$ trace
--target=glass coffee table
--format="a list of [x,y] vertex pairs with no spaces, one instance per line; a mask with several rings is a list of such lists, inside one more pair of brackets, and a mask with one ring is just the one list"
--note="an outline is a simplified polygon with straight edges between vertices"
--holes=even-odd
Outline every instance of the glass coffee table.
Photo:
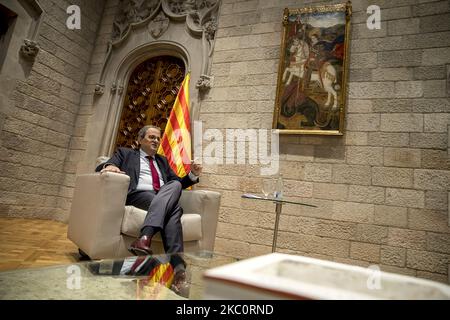
[[170,284],[173,280],[175,272],[171,264],[173,256],[164,254],[142,257],[140,267],[131,273],[131,269],[135,264],[137,257],[132,257],[113,260],[102,260],[81,262],[73,264],[38,268],[22,269],[0,272],[0,300],[73,300],[168,300],[202,299],[204,290],[203,275],[204,271],[231,263],[236,262],[237,259],[208,252],[195,252],[181,255],[186,265],[186,284],[185,289],[182,293],[172,290]]

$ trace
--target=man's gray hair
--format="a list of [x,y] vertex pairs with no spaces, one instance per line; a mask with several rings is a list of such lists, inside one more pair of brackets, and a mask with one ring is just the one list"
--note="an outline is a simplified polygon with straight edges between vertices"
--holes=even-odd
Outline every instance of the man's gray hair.
[[151,128],[159,130],[160,134],[161,132],[161,128],[157,126],[151,125],[146,125],[140,129],[138,133],[138,137],[139,139],[143,139],[145,136],[147,131]]

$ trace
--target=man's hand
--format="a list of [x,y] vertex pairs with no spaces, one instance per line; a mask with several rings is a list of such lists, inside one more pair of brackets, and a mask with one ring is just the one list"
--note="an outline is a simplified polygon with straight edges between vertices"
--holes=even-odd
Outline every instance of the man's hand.
[[198,177],[198,175],[199,177],[202,171],[202,165],[199,163],[194,162],[197,161],[194,159],[191,163],[191,171],[194,175]]
[[109,172],[113,172],[118,173],[125,174],[125,172],[120,170],[119,168],[114,165],[109,165],[107,166],[100,171],[100,173]]

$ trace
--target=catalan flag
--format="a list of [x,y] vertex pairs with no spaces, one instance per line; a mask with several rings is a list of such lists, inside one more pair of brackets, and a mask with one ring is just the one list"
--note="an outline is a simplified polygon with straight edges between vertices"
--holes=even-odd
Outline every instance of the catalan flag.
[[170,288],[173,282],[174,276],[174,270],[170,263],[162,263],[157,265],[151,270],[149,275],[144,279],[137,279],[137,292],[136,292],[138,300],[151,300],[164,298],[166,293],[161,289],[164,287]]
[[189,99],[189,88],[190,74],[188,73],[182,83],[171,112],[157,153],[164,156],[168,159],[169,164],[173,170],[178,176],[183,177],[190,172],[191,154],[190,114]]

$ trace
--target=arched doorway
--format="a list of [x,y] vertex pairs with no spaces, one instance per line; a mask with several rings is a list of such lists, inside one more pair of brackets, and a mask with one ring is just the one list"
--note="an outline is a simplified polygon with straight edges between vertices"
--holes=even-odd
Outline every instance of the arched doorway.
[[177,57],[169,56],[158,56],[147,60],[137,66],[130,76],[127,87],[121,115],[120,122],[115,142],[115,147],[125,147],[138,148],[137,133],[141,127],[149,124],[158,126],[164,131],[166,123],[171,111],[185,74],[185,66],[183,61]]

